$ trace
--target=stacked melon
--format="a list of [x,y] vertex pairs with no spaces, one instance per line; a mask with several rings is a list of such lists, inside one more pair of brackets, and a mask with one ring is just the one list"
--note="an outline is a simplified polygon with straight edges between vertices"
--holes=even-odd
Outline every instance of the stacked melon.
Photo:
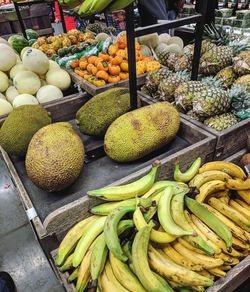
[[0,52],[1,50],[0,59],[0,116],[10,113],[15,108],[22,105],[44,103],[59,99],[63,97],[63,91],[70,87],[71,81],[69,74],[64,70],[61,69],[58,64],[53,61],[49,60],[45,54],[39,50],[27,47],[23,49],[19,57],[4,39],[0,39]]

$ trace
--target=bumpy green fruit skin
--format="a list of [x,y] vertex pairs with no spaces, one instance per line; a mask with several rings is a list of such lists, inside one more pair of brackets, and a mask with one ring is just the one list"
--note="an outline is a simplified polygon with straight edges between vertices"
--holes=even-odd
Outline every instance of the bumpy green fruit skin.
[[161,102],[146,106],[123,115],[113,122],[107,131],[104,140],[104,148],[107,155],[112,159],[119,162],[127,162],[136,160],[145,156],[155,150],[156,150],[170,142],[177,134],[180,124],[180,117],[178,112],[169,102]]
[[48,112],[40,105],[25,105],[14,109],[9,115],[4,122],[1,128],[0,133],[0,144],[7,153],[11,155],[21,156],[19,157],[25,156],[29,143],[34,134],[40,129],[45,126],[51,123],[51,119]]
[[66,122],[61,122],[59,123],[51,124],[39,130],[33,137],[29,145],[26,157],[25,164],[27,173],[32,182],[40,188],[50,192],[62,190],[71,185],[79,176],[84,163],[84,147],[82,141],[73,128],[72,125]]
[[108,128],[114,120],[123,114],[129,111],[130,105],[130,100],[129,93],[128,89],[124,88],[115,88],[104,92],[97,95],[92,98],[77,111],[76,118],[77,122],[82,133],[93,136],[104,136]]

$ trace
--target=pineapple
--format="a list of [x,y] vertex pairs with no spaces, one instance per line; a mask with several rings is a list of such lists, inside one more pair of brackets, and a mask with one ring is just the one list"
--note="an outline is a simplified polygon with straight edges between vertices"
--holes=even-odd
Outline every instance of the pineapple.
[[223,84],[222,85],[222,80],[218,78],[215,76],[207,76],[209,77],[205,77],[201,79],[201,82],[208,87],[222,88]]
[[250,92],[244,86],[240,85],[233,85],[229,92],[229,96],[231,100],[231,110],[235,115],[241,119],[243,119],[250,116]]
[[176,89],[181,83],[186,82],[189,80],[189,73],[188,75],[187,71],[182,71],[169,76],[168,78],[160,82],[157,93],[161,100],[172,102],[174,101],[174,93]]
[[145,84],[150,93],[152,94],[156,92],[161,81],[167,78],[172,73],[169,69],[165,68],[161,68],[161,69],[155,71],[149,72],[146,78],[146,82]]
[[174,71],[175,69],[175,65],[178,61],[183,55],[181,54],[174,53],[170,53],[168,56],[167,60],[166,61],[166,65],[169,69]]
[[221,131],[226,129],[238,123],[238,121],[234,114],[232,113],[223,113],[225,114],[217,115],[216,116],[206,119],[204,122],[205,125],[214,129],[217,131]]
[[190,60],[187,56],[183,55],[183,56],[179,58],[176,62],[174,66],[174,71],[177,72],[185,70],[187,70],[191,71],[192,67],[192,60]]
[[237,80],[236,78],[235,84],[245,86],[243,87],[247,87],[246,88],[250,93],[250,74],[246,74],[248,75],[244,75],[240,77]]
[[236,74],[241,75],[250,74],[250,51],[242,51],[240,54],[233,59],[233,68]]
[[224,68],[217,73],[216,76],[217,78],[221,79],[223,87],[228,88],[232,86],[236,78],[236,74],[234,73],[233,68],[232,66],[227,66],[229,67]]
[[102,32],[103,28],[101,24],[97,23],[91,23],[89,24],[88,24],[86,28],[87,30],[97,34]]
[[205,118],[198,115],[192,110],[191,110],[187,112],[186,115],[197,121],[202,122],[206,119]]
[[140,90],[143,94],[150,96],[151,95],[149,90],[147,89],[146,85],[143,85]]
[[201,81],[189,81],[185,83],[180,85],[179,85],[175,91],[174,95],[175,101],[177,108],[187,111],[192,109],[192,100],[195,93],[207,88],[206,84],[205,86]]
[[207,86],[207,88],[195,93],[193,99],[193,109],[195,113],[201,116],[206,117],[210,117],[215,115],[219,115],[228,111],[230,107],[230,100],[228,92],[218,88],[208,88]]

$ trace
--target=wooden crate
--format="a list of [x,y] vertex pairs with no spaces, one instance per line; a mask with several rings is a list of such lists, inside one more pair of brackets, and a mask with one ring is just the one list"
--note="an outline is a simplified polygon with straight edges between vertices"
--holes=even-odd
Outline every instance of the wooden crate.
[[[215,136],[217,140],[216,146],[213,159],[216,160],[222,160],[231,155],[242,149],[246,146],[247,137],[247,133],[250,129],[250,118],[246,119],[227,129],[219,132],[207,126],[200,122],[195,120],[184,114],[181,114],[182,118],[187,120],[199,127]],[[140,97],[145,104],[149,104],[154,102],[158,102],[157,100],[140,92]]]

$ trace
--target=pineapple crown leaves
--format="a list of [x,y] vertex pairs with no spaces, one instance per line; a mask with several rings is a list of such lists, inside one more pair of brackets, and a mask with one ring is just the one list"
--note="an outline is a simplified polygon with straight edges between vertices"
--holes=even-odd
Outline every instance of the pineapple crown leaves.
[[242,39],[244,40],[237,41],[233,41],[229,42],[228,46],[233,49],[233,54],[234,56],[238,54],[243,51],[249,51],[250,49],[250,44],[248,40],[246,39]]
[[208,40],[217,45],[227,45],[230,41],[230,35],[223,27],[219,27],[217,28],[214,23],[210,23],[212,24],[206,24],[204,27],[204,34],[203,36],[204,40]]
[[236,84],[234,85],[233,85],[229,91],[229,95],[231,102],[232,107],[235,109],[237,109],[250,108],[250,93],[247,89],[246,86]]
[[190,71],[185,69],[186,70],[179,71],[173,74],[177,77],[183,77],[187,79],[187,80],[191,80],[191,73]]

